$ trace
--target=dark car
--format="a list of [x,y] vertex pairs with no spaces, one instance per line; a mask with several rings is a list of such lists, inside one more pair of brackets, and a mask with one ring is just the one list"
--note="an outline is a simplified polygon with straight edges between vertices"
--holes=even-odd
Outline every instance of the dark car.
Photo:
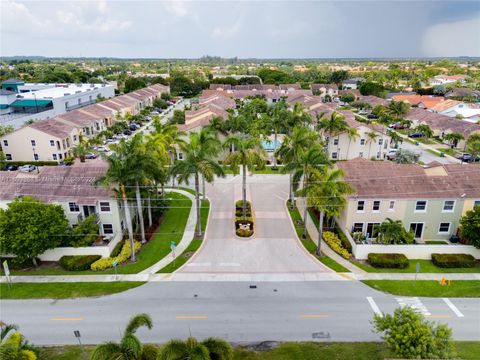
[[130,124],[129,126],[129,130],[132,131],[136,131],[139,127],[138,128],[136,124]]
[[126,135],[132,135],[132,131],[127,129],[128,130],[123,131],[123,134]]
[[474,158],[471,154],[467,153],[464,153],[459,156],[456,158],[464,162],[468,162],[466,163],[474,162],[478,162],[480,161],[480,157],[478,157]]
[[420,138],[424,137],[424,134],[419,132],[416,132],[409,134],[408,137],[413,138]]
[[14,171],[18,170],[18,166],[16,165],[10,165],[6,167],[6,171]]
[[374,114],[368,114],[367,117],[369,119],[377,119],[378,117]]
[[94,153],[90,153],[86,154],[85,158],[88,159],[94,159],[98,157],[98,155]]

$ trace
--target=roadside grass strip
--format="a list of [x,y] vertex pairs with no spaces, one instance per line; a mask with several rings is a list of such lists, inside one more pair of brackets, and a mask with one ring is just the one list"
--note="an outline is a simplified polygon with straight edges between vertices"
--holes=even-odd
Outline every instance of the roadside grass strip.
[[480,282],[477,280],[463,280],[451,281],[450,285],[441,285],[440,282],[432,280],[364,280],[363,283],[377,290],[395,295],[406,296],[431,297],[480,297]]

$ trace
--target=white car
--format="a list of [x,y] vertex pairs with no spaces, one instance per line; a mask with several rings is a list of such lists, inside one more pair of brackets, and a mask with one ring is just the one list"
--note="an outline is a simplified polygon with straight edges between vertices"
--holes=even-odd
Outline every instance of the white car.
[[35,170],[36,168],[36,166],[32,165],[23,165],[18,168],[19,171],[27,172],[31,172]]
[[396,157],[398,152],[398,149],[391,149],[385,154],[385,158],[388,160],[395,160]]
[[99,152],[108,152],[111,150],[106,146],[99,146],[95,149]]

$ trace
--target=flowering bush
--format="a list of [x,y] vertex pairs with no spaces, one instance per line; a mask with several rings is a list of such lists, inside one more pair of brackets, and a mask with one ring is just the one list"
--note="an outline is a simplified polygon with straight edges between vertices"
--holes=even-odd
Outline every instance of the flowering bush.
[[351,255],[342,245],[342,243],[338,236],[332,232],[326,231],[324,232],[323,233],[323,240],[328,244],[331,249],[341,256],[346,259],[348,259]]
[[[115,257],[102,258],[94,262],[91,266],[91,270],[96,271],[102,271],[113,267],[113,261],[115,261],[119,264],[124,262],[128,260],[131,254],[130,242],[127,241],[123,246],[121,251],[119,255]],[[139,241],[134,241],[134,248],[136,254],[142,245]]]

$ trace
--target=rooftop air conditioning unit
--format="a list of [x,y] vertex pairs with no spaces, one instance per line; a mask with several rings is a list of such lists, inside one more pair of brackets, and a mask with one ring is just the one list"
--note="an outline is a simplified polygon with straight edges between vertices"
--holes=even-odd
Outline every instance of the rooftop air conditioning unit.
[[83,92],[79,90],[74,93],[79,93]]
[[64,93],[64,96],[68,96],[72,94],[69,93]]
[[90,84],[90,87],[94,87],[94,84]]

